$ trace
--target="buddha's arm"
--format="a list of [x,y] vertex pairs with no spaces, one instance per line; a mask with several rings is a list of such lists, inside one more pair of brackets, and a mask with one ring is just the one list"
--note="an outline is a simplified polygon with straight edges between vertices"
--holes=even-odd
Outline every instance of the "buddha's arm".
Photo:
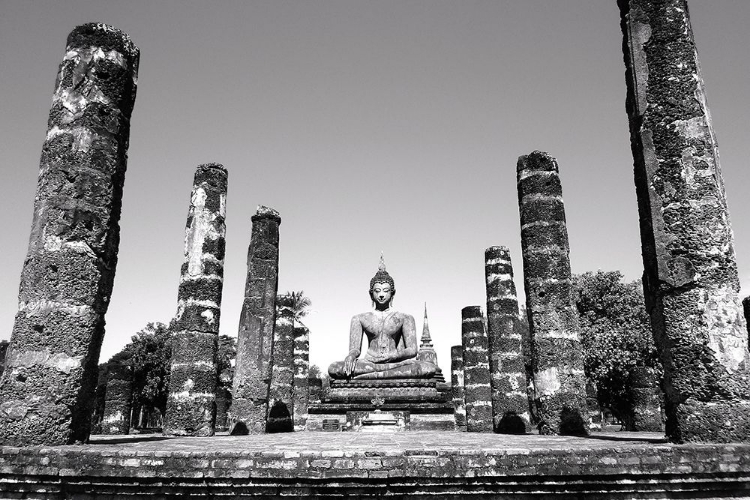
[[417,353],[417,339],[415,321],[411,315],[405,315],[402,326],[402,337],[400,342],[397,347],[397,354],[391,361],[399,361],[414,358]]
[[350,327],[349,352],[344,361],[344,370],[347,376],[351,376],[356,365],[356,359],[360,356],[362,343],[363,329],[359,316],[354,316],[351,321]]

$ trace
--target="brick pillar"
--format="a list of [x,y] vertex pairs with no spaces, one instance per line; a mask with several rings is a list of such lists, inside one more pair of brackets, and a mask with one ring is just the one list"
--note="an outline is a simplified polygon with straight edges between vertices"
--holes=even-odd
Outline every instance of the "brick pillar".
[[300,325],[295,325],[294,330],[294,382],[293,386],[294,390],[294,427],[295,431],[301,431],[305,429],[308,416],[309,390],[309,330],[306,326]]
[[466,410],[465,403],[464,372],[463,348],[460,344],[459,346],[451,346],[451,391],[456,430],[462,431],[466,431]]
[[492,411],[492,402],[488,353],[488,343],[484,328],[484,322],[480,306],[470,306],[462,309],[462,340],[464,367],[464,388],[467,432],[493,432]]
[[128,435],[131,421],[132,397],[132,370],[129,365],[121,363],[113,363],[108,367],[104,410],[101,425],[101,433],[113,435]]
[[250,245],[248,251],[247,278],[245,288],[245,293],[239,325],[235,374],[233,382],[233,400],[230,412],[230,432],[234,435],[265,432],[271,374],[271,359],[273,344],[273,333],[276,315],[275,308],[278,274],[279,228],[281,220],[277,211],[260,205],[252,220],[252,231]]
[[536,151],[518,158],[517,181],[520,215],[525,289],[534,356],[534,374],[535,396],[542,431],[563,434],[586,434],[588,414],[586,399],[583,352],[580,340],[578,315],[575,305],[569,258],[569,249],[563,200],[557,162],[546,153]]
[[294,316],[292,308],[292,298],[287,295],[279,295],[276,302],[277,310],[273,334],[272,367],[271,381],[269,386],[267,426],[266,431],[270,433],[281,432],[292,432],[294,428]]
[[131,115],[135,99],[139,50],[125,33],[104,24],[90,23],[76,27],[68,37],[65,55],[59,69],[42,152],[29,246],[21,277],[19,304],[0,388],[0,443],[8,445],[59,445],[87,440],[90,432],[91,408],[98,372],[97,365],[104,332],[105,317],[114,280],[119,240],[119,224]]
[[312,377],[308,379],[309,391],[309,403],[320,403],[322,398],[323,392],[323,382],[322,378],[318,377]]
[[510,253],[507,247],[489,247],[485,252],[485,266],[489,359],[492,395],[493,417],[494,432],[520,434],[530,431],[530,419],[526,389],[526,379],[522,351],[522,340],[519,332],[515,331],[514,327],[518,314],[518,306]]
[[661,400],[658,379],[653,369],[641,366],[634,368],[632,375],[633,410],[633,426],[635,431],[647,431],[662,432],[664,429],[662,422]]
[[211,436],[215,431],[217,370],[216,361],[222,293],[224,256],[225,252],[227,172],[222,165],[212,163],[199,166],[195,174],[185,233],[185,252],[178,292],[178,308],[173,326],[170,385],[164,427],[164,434],[177,435]]
[[739,294],[739,283],[731,228],[720,167],[718,149],[709,114],[686,2],[682,0],[619,0],[627,87],[626,105],[630,126],[644,265],[644,288],[655,341],[664,369],[666,432],[670,441],[731,442],[750,440],[750,356],[748,352],[748,335]]

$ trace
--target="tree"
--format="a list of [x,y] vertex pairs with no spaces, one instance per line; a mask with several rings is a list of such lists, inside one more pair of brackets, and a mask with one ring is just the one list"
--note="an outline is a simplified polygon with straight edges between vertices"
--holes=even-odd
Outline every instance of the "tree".
[[648,367],[660,374],[660,367],[650,328],[650,321],[645,308],[641,282],[624,283],[622,274],[618,271],[607,272],[597,271],[574,276],[576,291],[576,305],[580,316],[581,336],[585,354],[585,374],[596,386],[600,405],[607,408],[624,423],[627,429],[632,429],[634,401],[633,392],[634,372],[637,367]]
[[150,323],[130,339],[131,341],[122,351],[128,354],[133,368],[133,400],[134,406],[149,408],[156,408],[164,415],[166,408],[169,386],[169,382],[172,347],[171,342],[171,330],[164,323]]
[[309,309],[311,306],[311,301],[308,297],[304,296],[304,291],[287,291],[285,295],[292,298],[292,310],[294,317],[294,322],[303,325],[301,318],[305,317],[309,313]]

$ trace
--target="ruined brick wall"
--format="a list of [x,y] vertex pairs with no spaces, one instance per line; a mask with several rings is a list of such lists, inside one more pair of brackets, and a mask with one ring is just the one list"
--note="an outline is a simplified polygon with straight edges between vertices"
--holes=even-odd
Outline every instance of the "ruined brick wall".
[[185,249],[178,293],[178,307],[173,326],[170,382],[164,429],[164,434],[207,436],[214,435],[216,412],[216,391],[218,378],[216,361],[223,283],[226,225],[226,202],[228,174],[222,164],[210,163],[198,166],[195,174],[185,232]]
[[272,369],[268,400],[268,412],[266,432],[290,432],[294,430],[294,316],[292,309],[292,298],[287,295],[277,296],[277,312],[273,334]]
[[0,443],[20,445],[44,444],[53,445],[84,441],[89,437],[93,396],[98,374],[97,364],[104,333],[104,320],[112,290],[117,260],[122,192],[126,167],[131,113],[135,101],[139,50],[125,33],[104,24],[89,23],[76,27],[68,37],[65,55],[58,72],[48,123],[48,131],[42,150],[29,247],[21,277],[19,304],[0,388]]
[[462,352],[464,367],[464,390],[467,432],[493,432],[492,409],[487,337],[484,328],[484,322],[480,306],[470,306],[462,309]]
[[510,251],[507,247],[499,246],[485,249],[485,278],[486,282],[488,341],[493,413],[493,427],[495,432],[508,433],[524,433],[530,431],[530,418],[526,388],[526,378],[522,352],[522,340],[519,332],[515,331],[514,325],[518,315],[518,305],[510,255]]
[[101,434],[124,435],[129,433],[131,421],[132,399],[132,369],[127,363],[111,363],[108,368],[104,408],[101,424]]
[[717,145],[711,122],[687,7],[685,0],[619,0],[627,87],[626,105],[629,121],[640,221],[645,293],[655,341],[664,369],[666,432],[671,441],[738,441],[750,439],[750,356],[747,349],[748,335],[739,296],[739,285],[732,233],[725,196]]
[[455,429],[461,431],[466,431],[466,412],[465,403],[464,372],[463,348],[460,344],[459,346],[451,346],[451,394],[454,413]]
[[542,426],[551,432],[566,434],[582,434],[587,432],[588,415],[585,390],[584,359],[579,332],[578,314],[575,305],[569,258],[569,248],[562,191],[557,162],[545,152],[535,151],[530,154],[519,157],[517,165],[517,180],[521,227],[521,240],[523,255],[524,280],[532,342],[535,400]]
[[248,255],[247,278],[238,334],[237,353],[233,386],[233,400],[230,415],[230,432],[237,434],[265,432],[268,407],[268,395],[271,376],[271,361],[273,342],[273,332],[275,321],[275,305],[278,283],[279,226],[281,222],[278,212],[268,207],[259,206],[257,212],[252,218],[252,232]]
[[309,329],[303,325],[295,325],[294,330],[294,381],[293,385],[294,395],[294,427],[295,431],[300,431],[305,429],[308,416],[309,390]]

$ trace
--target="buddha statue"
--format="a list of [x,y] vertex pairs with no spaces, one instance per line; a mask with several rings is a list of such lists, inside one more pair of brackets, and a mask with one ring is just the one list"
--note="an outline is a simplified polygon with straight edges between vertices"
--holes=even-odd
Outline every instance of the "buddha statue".
[[[349,340],[349,351],[344,361],[335,362],[330,365],[328,371],[332,379],[392,379],[427,378],[433,376],[439,367],[431,362],[417,359],[418,346],[414,316],[392,309],[392,302],[396,291],[394,281],[385,268],[382,255],[379,269],[371,280],[369,293],[375,310],[355,315],[351,321]],[[368,347],[364,359],[358,359],[361,353],[363,334],[367,336]]]

